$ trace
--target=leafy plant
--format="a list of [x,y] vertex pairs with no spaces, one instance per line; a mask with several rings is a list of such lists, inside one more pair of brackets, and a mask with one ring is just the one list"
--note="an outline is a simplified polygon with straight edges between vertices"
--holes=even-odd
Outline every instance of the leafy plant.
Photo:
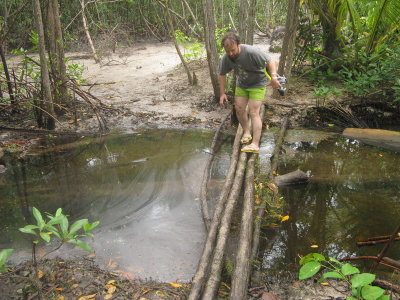
[[337,97],[341,95],[341,90],[334,87],[328,86],[321,86],[313,89],[313,92],[317,99],[316,107],[317,105],[317,108],[320,104],[320,101],[318,100],[322,100],[322,105],[324,105],[326,100],[331,95],[335,96]]
[[175,34],[175,38],[179,44],[182,44],[185,50],[185,52],[183,55],[184,58],[189,61],[191,60],[200,58],[203,55],[204,51],[204,47],[203,46],[197,39],[186,36],[182,31],[176,29]]
[[0,272],[6,272],[9,266],[4,264],[6,263],[6,261],[9,256],[13,251],[13,249],[4,249],[0,251]]
[[375,279],[376,275],[369,273],[360,273],[360,270],[348,263],[343,263],[332,257],[327,258],[319,253],[311,253],[301,258],[300,263],[301,267],[299,273],[299,279],[303,280],[311,277],[318,273],[322,268],[328,271],[323,273],[319,280],[319,282],[332,278],[342,280],[348,284],[354,297],[347,297],[346,300],[355,300],[359,299],[372,300],[376,299],[379,300],[390,300],[390,295],[384,295],[385,290],[379,287],[373,286],[371,284]]
[[90,224],[87,219],[82,219],[75,221],[70,227],[67,215],[64,215],[61,208],[58,209],[54,215],[46,213],[48,219],[47,223],[41,213],[37,208],[33,207],[33,215],[37,223],[36,225],[29,225],[18,229],[22,232],[34,235],[38,238],[32,242],[37,245],[40,238],[48,243],[51,241],[51,237],[54,236],[60,240],[61,244],[56,249],[60,248],[65,243],[71,243],[91,253],[92,249],[83,241],[78,238],[89,236],[92,237],[93,235],[90,231],[99,225],[99,221]]

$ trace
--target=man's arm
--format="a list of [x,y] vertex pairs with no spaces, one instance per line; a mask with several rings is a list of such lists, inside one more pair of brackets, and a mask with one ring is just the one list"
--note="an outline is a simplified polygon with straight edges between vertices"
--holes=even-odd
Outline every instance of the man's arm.
[[281,86],[277,78],[278,77],[276,61],[271,60],[267,62],[267,67],[269,75],[270,73],[271,79],[271,80],[269,84],[267,84],[273,87],[273,88],[277,88],[281,87]]
[[220,96],[220,100],[219,102],[220,106],[223,106],[225,101],[228,101],[227,95],[225,93],[226,75],[219,75],[219,86]]

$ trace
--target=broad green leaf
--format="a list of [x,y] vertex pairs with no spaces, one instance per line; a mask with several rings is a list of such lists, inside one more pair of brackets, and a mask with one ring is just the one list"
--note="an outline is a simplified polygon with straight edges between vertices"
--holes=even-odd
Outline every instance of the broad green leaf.
[[83,219],[79,220],[73,223],[70,228],[69,235],[73,235],[79,230],[86,224],[88,223],[88,219]]
[[333,257],[329,257],[329,259],[330,261],[335,263],[339,265],[340,265],[344,264],[338,260],[337,259]]
[[33,229],[28,227],[29,226],[31,225],[28,225],[22,228],[19,228],[19,232],[20,230],[21,232],[31,234],[36,235],[36,233]]
[[321,268],[321,264],[315,261],[310,261],[302,266],[300,269],[299,274],[299,279],[302,280],[311,277],[317,273],[320,269]]
[[330,272],[327,272],[323,274],[322,275],[320,279],[320,281],[321,281],[328,278],[335,278],[344,279],[344,276],[338,272],[334,271]]
[[390,296],[388,295],[383,295],[376,300],[390,300]]
[[48,223],[45,227],[45,229],[51,232],[61,240],[62,238],[57,228],[56,228]]
[[69,224],[68,219],[65,215],[60,216],[61,220],[60,221],[60,227],[63,234],[64,235],[68,232],[68,228]]
[[32,211],[35,218],[39,227],[41,228],[39,229],[42,229],[45,223],[42,216],[40,212],[37,208],[33,207]]
[[55,215],[57,217],[61,215],[62,213],[62,208],[58,208]]
[[44,232],[40,232],[40,234],[41,238],[47,242],[51,242],[50,241],[51,238],[49,234]]
[[91,252],[92,252],[94,251],[90,248],[88,244],[80,240],[74,239],[70,240],[69,242],[81,248],[86,251]]
[[347,263],[345,264],[341,267],[341,269],[342,273],[346,276],[360,273],[359,269],[355,267],[348,263]]
[[311,261],[324,261],[326,260],[324,256],[318,253],[309,253],[309,254],[305,256],[301,259],[299,263],[302,265],[303,264],[307,263]]
[[13,251],[13,249],[5,249],[1,251],[0,252],[0,266],[4,265],[4,264],[6,261],[8,257]]
[[61,223],[63,216],[59,216],[53,217],[55,216],[49,216],[50,220],[47,223],[47,225],[52,225],[61,224]]
[[84,225],[84,228],[85,232],[91,231],[92,230],[100,224],[100,222],[98,221],[94,222],[92,224],[88,223]]
[[367,285],[362,288],[361,293],[362,297],[366,300],[375,300],[382,296],[384,294],[385,290],[381,288],[376,286]]
[[371,283],[375,280],[376,275],[368,273],[361,273],[363,274],[358,274],[354,276],[351,280],[352,287],[355,288],[365,286]]

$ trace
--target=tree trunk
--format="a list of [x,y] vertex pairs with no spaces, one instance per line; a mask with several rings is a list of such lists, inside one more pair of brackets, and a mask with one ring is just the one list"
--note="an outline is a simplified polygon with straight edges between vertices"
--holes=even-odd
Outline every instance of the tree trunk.
[[195,83],[191,74],[188,66],[181,52],[178,44],[175,37],[175,31],[171,14],[170,14],[168,2],[166,2],[166,9],[165,9],[167,16],[168,25],[170,33],[170,35],[173,41],[177,52],[183,65],[188,77],[188,82],[190,85],[194,85]]
[[240,26],[239,31],[239,35],[242,43],[253,45],[254,30],[255,22],[256,4],[257,0],[241,0],[239,3],[239,22]]
[[96,63],[99,63],[100,60],[99,59],[95,48],[91,37],[89,29],[87,23],[87,21],[85,13],[85,2],[84,0],[80,0],[81,8],[82,20],[86,36],[87,36],[88,42],[92,52],[93,56],[94,59]]
[[66,103],[68,99],[68,95],[66,83],[67,82],[67,78],[65,60],[64,48],[61,25],[59,12],[58,1],[56,0],[49,0],[48,4],[47,25],[46,27],[47,31],[47,36],[49,48],[51,69],[54,81],[55,89],[55,97],[54,99],[55,103]]
[[34,17],[39,38],[39,52],[40,58],[41,78],[43,98],[45,110],[47,114],[45,117],[45,127],[51,130],[55,128],[53,100],[50,81],[49,72],[47,64],[44,33],[42,16],[40,4],[40,0],[34,0]]
[[216,40],[215,33],[216,26],[215,19],[214,4],[213,0],[202,0],[204,17],[204,29],[205,43],[208,63],[211,81],[213,88],[216,101],[219,101],[219,85],[218,78],[219,58],[217,49],[215,41]]
[[7,63],[2,42],[0,40],[0,54],[2,62],[5,75],[6,78],[8,91],[11,103],[11,104],[15,104],[15,98],[13,89]]
[[283,42],[282,47],[279,63],[278,73],[283,75],[284,73],[288,79],[291,74],[291,72],[293,61],[294,52],[295,48],[296,34],[299,21],[298,17],[299,15],[299,8],[300,0],[293,0],[289,2],[285,28],[285,34]]

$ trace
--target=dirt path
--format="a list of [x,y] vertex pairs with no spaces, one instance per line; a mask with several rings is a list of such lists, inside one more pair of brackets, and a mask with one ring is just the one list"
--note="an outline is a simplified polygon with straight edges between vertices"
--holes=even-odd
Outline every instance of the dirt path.
[[[190,86],[172,42],[156,43],[143,43],[130,48],[119,49],[114,53],[103,57],[101,64],[95,64],[92,59],[73,59],[72,61],[84,65],[83,77],[87,78],[88,84],[96,84],[89,90],[105,103],[121,110],[122,113],[115,115],[107,115],[108,126],[112,129],[119,129],[125,132],[131,132],[143,128],[182,128],[215,129],[231,107],[220,108],[213,100],[213,93],[206,60],[190,62],[191,71],[195,73],[198,79],[198,85]],[[287,102],[287,99],[269,100],[271,105],[276,104],[269,113],[270,122],[279,124],[281,117],[286,111],[294,104],[279,106],[283,102]],[[95,118],[81,119],[78,130],[95,130],[98,126]],[[268,46],[264,40],[259,40],[257,46],[261,49],[268,52]],[[274,60],[279,60],[279,54],[269,53]],[[269,94],[273,93],[269,88]]]

